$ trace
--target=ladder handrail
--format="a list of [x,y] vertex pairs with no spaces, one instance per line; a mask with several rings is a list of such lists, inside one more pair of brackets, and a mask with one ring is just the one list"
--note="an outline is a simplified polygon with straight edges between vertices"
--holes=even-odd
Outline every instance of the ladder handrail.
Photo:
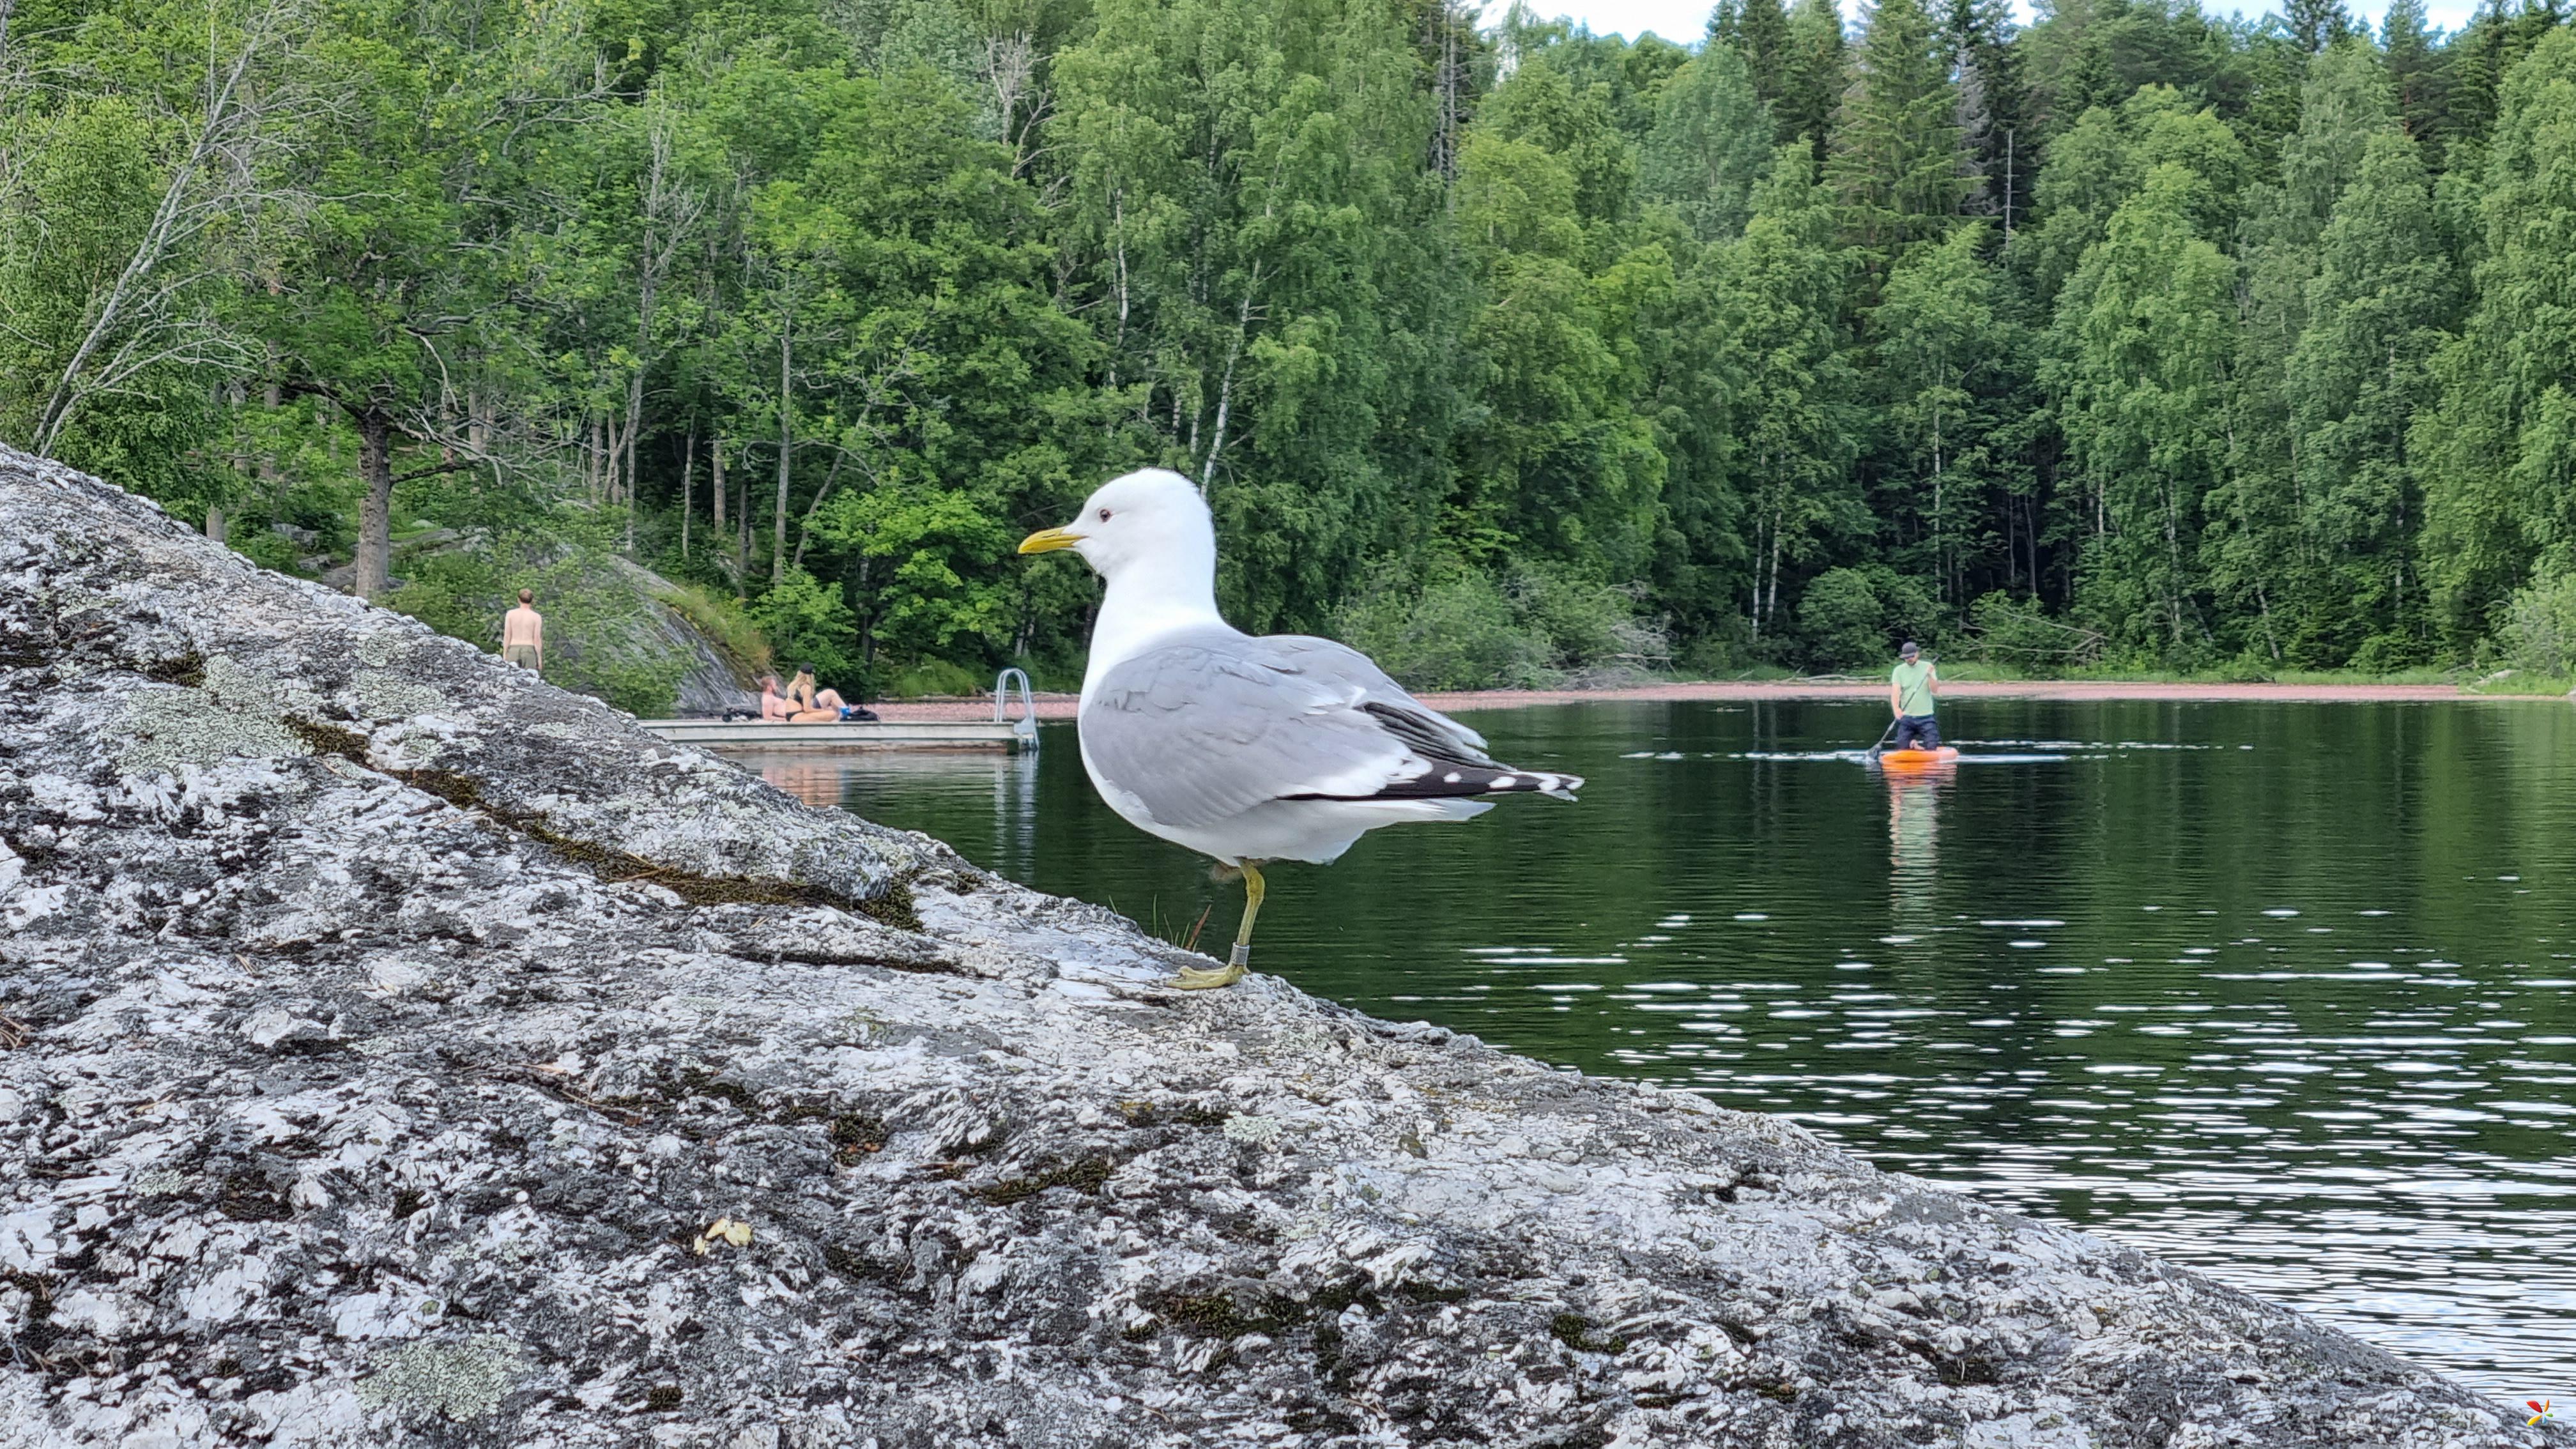
[[[1031,683],[1025,671],[1017,667],[1006,667],[997,674],[994,690],[993,724],[1010,724],[1015,734],[1025,738],[1035,738],[1037,719]],[[1023,710],[1017,719],[1006,719],[1007,693],[1015,680]]]

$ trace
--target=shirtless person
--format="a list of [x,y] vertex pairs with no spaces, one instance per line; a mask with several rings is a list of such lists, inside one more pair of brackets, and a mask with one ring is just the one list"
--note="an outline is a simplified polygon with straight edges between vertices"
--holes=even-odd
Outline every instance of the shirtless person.
[[541,614],[532,607],[533,591],[523,588],[518,593],[518,605],[506,613],[503,623],[502,655],[507,662],[542,673],[543,657],[543,622]]
[[779,682],[775,674],[763,674],[760,680],[763,690],[760,700],[760,721],[765,722],[787,722],[796,710],[789,700],[780,691]]

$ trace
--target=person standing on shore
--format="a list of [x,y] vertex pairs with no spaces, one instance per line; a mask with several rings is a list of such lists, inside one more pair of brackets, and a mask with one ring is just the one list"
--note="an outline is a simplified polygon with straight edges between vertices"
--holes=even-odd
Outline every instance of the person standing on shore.
[[523,588],[518,593],[518,605],[506,613],[503,623],[502,654],[507,662],[543,674],[543,616],[534,608],[532,590]]
[[1901,645],[1899,661],[1892,672],[1889,702],[1895,719],[1892,749],[1900,751],[1918,748],[1928,750],[1940,749],[1941,741],[1936,718],[1938,683],[1937,672],[1932,662],[1922,659],[1919,646],[1910,640]]

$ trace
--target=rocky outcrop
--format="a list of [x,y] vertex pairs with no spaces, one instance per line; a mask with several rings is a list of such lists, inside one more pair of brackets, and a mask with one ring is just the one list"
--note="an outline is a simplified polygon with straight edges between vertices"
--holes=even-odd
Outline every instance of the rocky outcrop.
[[0,451],[0,1406],[0,1445],[912,1446],[1465,1445],[2473,1446],[2567,1442],[2395,1357],[2127,1249],[1872,1170],[1783,1122],[1554,1071],[1433,1028],[1379,1023],[1265,979],[1190,997],[1157,986],[1181,955],[1108,913],[983,876],[933,841],[802,806],[746,774],[397,617],[251,566],[101,483]]
[[[648,716],[716,717],[733,708],[758,708],[757,674],[767,659],[742,657],[692,615],[686,590],[648,568],[597,546],[531,546],[528,540],[438,529],[395,547],[393,558],[398,574],[419,576],[419,588],[398,580],[385,603],[497,654],[501,621],[520,586],[535,587],[546,622],[547,680]],[[353,573],[346,567],[321,576],[324,583],[346,591]],[[700,594],[698,607],[721,607]]]

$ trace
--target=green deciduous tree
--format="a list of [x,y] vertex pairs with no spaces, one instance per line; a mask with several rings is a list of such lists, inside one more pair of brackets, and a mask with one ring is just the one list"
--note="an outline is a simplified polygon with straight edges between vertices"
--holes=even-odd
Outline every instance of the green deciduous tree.
[[2112,216],[2106,239],[2089,251],[2057,304],[2054,375],[2064,398],[2061,420],[2083,481],[2088,525],[2078,595],[2079,609],[2116,641],[2135,650],[2188,660],[2208,638],[2198,557],[2202,499],[2224,478],[2226,405],[2233,343],[2233,268],[2214,243],[2199,234],[2192,218],[2207,209],[2207,180],[2179,162],[2163,162],[2150,171],[2141,190]]
[[1943,602],[1963,602],[1965,561],[1988,514],[1990,407],[1997,372],[2015,357],[1997,308],[1997,277],[1981,256],[1983,226],[1960,226],[1946,242],[1920,248],[1898,264],[1870,321],[1878,381],[1887,403],[1885,418],[1896,448],[1897,472],[1882,484],[1895,495],[1896,507],[1880,509],[1883,519],[1893,511],[1925,545],[1923,560]]
[[2262,652],[2275,662],[2284,658],[2284,639],[2303,658],[2313,651],[2296,642],[2312,633],[2313,581],[2321,564],[2304,489],[2313,474],[2301,456],[2302,430],[2293,424],[2286,368],[2309,323],[2309,289],[2321,266],[2321,240],[2372,139],[2398,134],[2393,99],[2377,59],[2363,42],[2346,40],[2309,64],[2299,130],[2281,146],[2279,181],[2252,187],[2242,231],[2242,298],[2227,480],[2210,501],[2212,583],[2242,616],[2251,617]]
[[2439,400],[2431,362],[2457,318],[2463,279],[2441,229],[2424,224],[2433,211],[2430,180],[2414,141],[2385,131],[2373,138],[2320,243],[2318,275],[2308,284],[2308,325],[2287,362],[2285,387],[2295,434],[2303,550],[2317,573],[2303,592],[2298,652],[2305,663],[2393,666],[2423,657],[2426,597],[2413,540],[2422,515],[2422,479],[2409,431]]
[[1738,234],[1749,215],[1751,189],[1769,163],[1773,145],[1770,112],[1753,86],[1744,61],[1734,50],[1715,44],[1672,76],[1658,93],[1654,126],[1640,149],[1639,192],[1647,200],[1672,206],[1702,242]]
[[1834,544],[1866,529],[1866,512],[1853,485],[1850,468],[1859,448],[1858,377],[1844,348],[1838,320],[1851,260],[1836,243],[1837,223],[1830,191],[1809,179],[1809,152],[1795,143],[1777,150],[1746,233],[1732,248],[1731,269],[1742,371],[1733,424],[1750,559],[1746,615],[1752,637],[1758,642],[1781,626],[1781,586]]
[[2442,405],[2417,423],[2413,445],[2426,467],[2426,568],[2441,623],[2455,647],[2465,646],[2493,624],[2495,611],[2534,570],[2576,563],[2576,325],[2576,272],[2567,262],[2576,252],[2576,32],[2549,33],[2506,80],[2490,154],[2482,205],[2486,259],[2476,267],[2477,306],[2460,337],[2439,358]]

